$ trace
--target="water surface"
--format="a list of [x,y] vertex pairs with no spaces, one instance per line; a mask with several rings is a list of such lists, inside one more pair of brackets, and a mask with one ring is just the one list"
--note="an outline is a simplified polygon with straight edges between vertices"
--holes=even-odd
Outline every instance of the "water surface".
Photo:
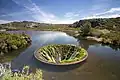
[[[108,46],[104,45],[104,46],[96,42],[92,41],[81,40],[79,41],[71,36],[70,36],[65,33],[61,32],[43,31],[23,31],[26,33],[30,35],[32,39],[32,45],[30,46],[25,50],[18,56],[14,59],[12,61],[12,68],[20,68],[24,65],[30,65],[30,66],[39,68],[43,70],[43,75],[45,80],[120,80],[120,50],[117,50],[117,51]],[[68,67],[61,67],[51,66],[41,63],[34,58],[33,55],[35,50],[41,46],[47,45],[48,44],[72,44],[79,45],[85,48],[88,52],[89,57],[88,57],[87,61],[82,64],[77,64],[77,67],[73,68],[75,67],[69,68],[72,66]],[[20,32],[24,32],[22,31],[17,31],[14,33]]]

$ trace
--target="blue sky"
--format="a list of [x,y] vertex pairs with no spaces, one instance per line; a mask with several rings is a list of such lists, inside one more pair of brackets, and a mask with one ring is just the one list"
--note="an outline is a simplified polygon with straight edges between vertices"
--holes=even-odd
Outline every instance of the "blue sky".
[[34,21],[46,23],[61,24],[67,24],[72,23],[81,19],[101,18],[107,18],[116,17],[120,17],[120,0],[0,0],[0,23],[4,23],[14,21],[21,21],[25,20],[30,21]]

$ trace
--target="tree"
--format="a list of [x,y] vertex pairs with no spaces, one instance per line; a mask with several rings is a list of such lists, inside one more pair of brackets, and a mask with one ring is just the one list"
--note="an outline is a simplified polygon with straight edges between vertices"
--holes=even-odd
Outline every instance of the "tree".
[[82,36],[86,36],[90,34],[91,27],[91,23],[87,21],[81,26],[80,30],[81,28],[81,34]]

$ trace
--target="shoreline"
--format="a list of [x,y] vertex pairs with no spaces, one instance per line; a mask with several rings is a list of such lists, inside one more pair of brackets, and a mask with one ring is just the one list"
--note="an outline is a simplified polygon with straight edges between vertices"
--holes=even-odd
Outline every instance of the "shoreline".
[[[19,29],[9,30],[7,31],[16,31],[17,30],[17,31],[21,30],[30,31],[34,31],[32,30],[37,31],[58,31],[67,33],[69,35],[74,37],[78,39],[85,40],[83,39],[88,40],[92,40],[97,42],[100,43],[112,45],[119,46],[120,44],[119,45],[114,43],[111,41],[110,41],[109,37],[108,39],[102,38],[103,37],[98,38],[94,36],[88,36],[84,37],[80,36],[79,30],[74,28],[72,29],[64,29],[66,30],[60,29],[44,29],[30,28],[25,29],[27,28],[22,28],[24,29]],[[6,32],[6,31],[5,30],[5,32]]]

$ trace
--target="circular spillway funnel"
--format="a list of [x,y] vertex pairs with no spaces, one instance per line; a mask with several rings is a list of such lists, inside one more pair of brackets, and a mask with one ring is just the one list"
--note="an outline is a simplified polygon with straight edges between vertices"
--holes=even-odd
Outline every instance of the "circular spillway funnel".
[[82,62],[87,59],[88,55],[87,51],[84,49],[78,46],[69,44],[70,45],[66,44],[53,44],[45,46],[39,48],[39,49],[35,51],[34,55],[36,59],[44,63],[54,65],[69,65],[76,64]]

